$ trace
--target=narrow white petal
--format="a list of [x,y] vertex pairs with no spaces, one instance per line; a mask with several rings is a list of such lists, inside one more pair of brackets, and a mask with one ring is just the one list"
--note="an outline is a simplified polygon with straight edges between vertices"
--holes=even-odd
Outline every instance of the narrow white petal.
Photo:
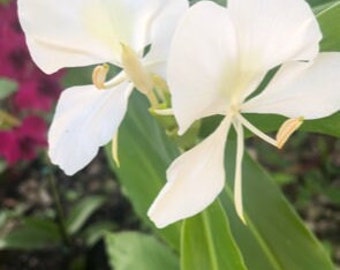
[[60,166],[66,174],[71,175],[75,173],[87,165],[96,155],[100,146],[104,145],[109,142],[117,131],[126,111],[128,98],[131,91],[130,84],[124,83],[115,88],[106,90],[97,90],[93,85],[72,87],[64,91],[58,103],[52,124],[50,128],[48,136],[49,146],[49,153],[52,163]]
[[230,121],[226,118],[221,124],[216,131],[198,145],[183,154],[173,162],[167,171],[167,177],[168,181],[159,194],[148,211],[149,218],[155,223],[157,227],[162,228],[177,221],[194,215],[205,209],[216,198],[223,188],[225,180],[224,161],[224,151],[226,139],[230,126]]
[[227,10],[213,2],[203,1],[190,8],[179,25],[174,36],[169,58],[168,73],[168,81],[172,98],[173,110],[180,127],[180,133],[182,133],[196,120],[203,117],[218,113],[225,113],[228,107],[233,87],[237,54],[236,47],[236,39],[234,29]]
[[322,36],[315,18],[311,9],[304,0],[228,0],[228,7],[237,31],[241,60],[241,71],[250,74],[259,74],[283,63],[294,60],[310,60],[314,58],[318,51],[318,43]]
[[243,107],[243,112],[258,113],[265,113],[280,114],[292,118],[302,117],[305,119],[313,119],[325,117],[340,110],[340,53],[322,53],[311,63],[297,62],[284,65],[265,90],[258,96],[248,101]]

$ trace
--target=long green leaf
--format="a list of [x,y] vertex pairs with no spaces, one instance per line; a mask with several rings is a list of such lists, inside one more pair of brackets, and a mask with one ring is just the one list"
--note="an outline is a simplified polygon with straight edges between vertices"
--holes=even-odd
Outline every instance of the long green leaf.
[[108,254],[109,262],[112,268],[116,270],[178,270],[179,268],[178,258],[168,247],[158,241],[152,236],[134,232],[123,232],[125,233],[107,234],[105,238],[107,254]]
[[[309,132],[313,132],[332,136],[340,138],[340,111],[328,117],[320,119],[310,120],[305,120],[303,124],[299,130]],[[255,114],[246,115],[247,119],[257,127],[266,132],[275,131],[282,125],[286,118],[277,115]]]
[[214,204],[200,214],[184,221],[182,230],[181,251],[181,270],[208,270],[243,270],[247,269],[244,264],[243,259],[231,233],[227,219],[227,218],[218,200]]
[[[146,215],[148,209],[165,182],[165,172],[168,166],[171,162],[178,154],[176,147],[169,142],[164,132],[150,115],[148,111],[148,103],[140,94],[134,93],[131,98],[129,104],[129,109],[124,121],[119,131],[118,152],[121,166],[117,168],[111,158],[111,148],[107,147],[107,153],[112,167],[116,173],[122,186],[123,191],[131,201],[137,214],[147,223],[155,229]],[[171,244],[173,248],[179,250],[179,237],[180,227],[178,224],[169,227],[163,230],[156,230],[156,232],[162,235],[167,242]]]
[[309,4],[313,9],[315,14],[319,14],[317,13],[319,12],[335,2],[339,0],[307,0],[306,2],[310,3]]
[[340,51],[340,34],[339,36],[340,30],[340,1],[338,1],[333,3],[326,8],[319,12],[317,16],[323,36],[323,39],[320,45],[321,51]]
[[[269,176],[246,156],[244,163],[244,191],[245,207],[249,222],[249,226],[245,227],[235,215],[231,190],[229,187],[228,196],[223,196],[227,210],[233,234],[249,269],[253,270],[320,269],[327,270],[332,268],[327,256],[316,240],[308,231],[283,197],[278,189],[272,182]],[[119,143],[119,153],[121,168],[115,169],[125,192],[131,200],[136,210],[145,222],[149,222],[146,213],[148,208],[165,181],[165,170],[177,153],[175,146],[169,142],[154,120],[147,114],[147,104],[138,93],[131,97],[128,114],[120,130]],[[179,229],[177,223],[164,230],[156,230],[168,243],[178,248]],[[233,147],[227,151],[226,169],[228,182],[233,178],[233,170],[235,155]]]
[[105,201],[105,197],[97,195],[92,195],[94,196],[90,196],[86,197],[75,204],[68,215],[67,219],[66,220],[66,224],[67,232],[70,234],[74,234],[78,232],[90,216],[101,206],[102,206]]
[[[235,146],[231,141],[228,145],[226,153],[226,163],[228,183],[223,197],[225,206],[230,220],[232,230],[242,252],[247,265],[252,270],[272,269],[279,270],[298,270],[302,269],[315,270],[331,270],[333,267],[325,251],[303,224],[283,196],[268,174],[263,171],[248,155],[245,155],[243,166],[243,192],[245,212],[248,226],[244,226],[237,216],[234,210],[232,194],[232,181],[234,173],[233,171],[235,156]],[[256,251],[261,250],[262,255],[261,262],[254,254],[254,246]]]
[[61,244],[61,237],[60,232],[56,224],[50,220],[37,218],[27,218],[22,220],[22,226],[13,230],[6,235],[0,239],[0,249],[20,249],[27,250],[38,249],[42,249],[55,246]]

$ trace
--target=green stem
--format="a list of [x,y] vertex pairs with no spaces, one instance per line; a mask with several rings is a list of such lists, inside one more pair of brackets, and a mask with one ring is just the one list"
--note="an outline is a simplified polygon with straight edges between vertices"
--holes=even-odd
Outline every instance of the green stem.
[[61,204],[59,191],[57,187],[55,177],[53,173],[52,172],[52,167],[51,169],[49,165],[48,174],[48,180],[51,188],[52,194],[56,209],[57,213],[57,217],[60,231],[64,243],[67,247],[71,247],[71,239],[67,231],[65,221],[65,217],[63,209]]

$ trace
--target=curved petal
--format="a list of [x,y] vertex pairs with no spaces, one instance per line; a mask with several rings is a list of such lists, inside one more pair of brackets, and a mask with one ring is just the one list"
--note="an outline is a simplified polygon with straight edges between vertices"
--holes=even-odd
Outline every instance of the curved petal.
[[319,48],[318,43],[322,37],[317,21],[311,9],[304,0],[228,0],[228,7],[237,31],[241,60],[241,71],[249,73],[261,73],[261,71],[267,71],[283,63],[294,60],[310,60],[316,57]]
[[106,62],[110,62],[119,65],[120,61],[121,48],[120,44],[123,43],[141,53],[150,40],[146,40],[147,31],[146,24],[154,15],[164,1],[158,0],[149,1],[145,0],[76,0],[70,1],[62,0],[58,1],[48,0],[18,0],[18,6],[20,22],[25,32],[28,46],[35,61],[45,73],[51,73],[63,67],[81,66]]
[[127,83],[123,83],[115,88],[107,90],[98,90],[92,85],[72,87],[64,91],[58,103],[52,124],[50,128],[48,136],[49,146],[49,153],[52,163],[60,166],[67,175],[72,175],[87,165],[96,155],[100,146],[104,145],[112,139],[118,128],[123,118],[127,108],[127,103],[132,87]]
[[290,63],[282,66],[282,67],[265,90],[258,96],[250,100],[243,105],[242,112],[259,113],[267,113],[280,114],[292,118],[303,117],[306,119],[313,119],[325,117],[340,110],[340,53],[322,53],[311,63],[298,62]]
[[173,1],[157,0],[87,0],[88,3],[84,5],[83,9],[86,16],[84,18],[92,34],[97,38],[110,44],[114,38],[118,43],[119,48],[121,42],[130,47],[142,57],[143,55],[144,48],[152,42],[150,34],[152,26],[157,23],[156,19],[160,14],[164,13],[165,9],[172,7],[171,2]]
[[150,71],[157,74],[162,76],[164,79],[166,76],[166,61],[168,57],[171,41],[176,27],[178,23],[180,18],[188,8],[189,4],[187,0],[153,0],[161,6],[161,9],[157,12],[153,18],[150,18],[149,35],[150,36],[148,39],[151,44],[150,52],[146,55],[145,60],[145,64],[149,67]]
[[94,39],[84,23],[82,8],[84,4],[92,2],[88,0],[61,1],[45,0],[18,0],[18,12],[21,25],[26,35],[26,40],[32,56],[37,65],[46,73],[52,73],[63,67],[82,66],[110,60],[112,56],[111,48]]
[[172,98],[172,103],[175,116],[179,124],[180,130],[182,134],[194,121],[203,117],[218,113],[225,113],[228,108],[233,88],[237,53],[234,29],[227,10],[212,2],[203,1],[190,8],[179,25],[174,35],[168,63],[168,81]]
[[230,121],[226,118],[221,124],[216,131],[198,145],[193,148],[179,157],[172,163],[167,171],[167,177],[168,181],[159,194],[149,209],[148,214],[151,220],[155,223],[157,227],[161,228],[177,221],[194,215],[205,209],[208,205],[212,203],[224,187],[225,174],[224,167],[224,148],[228,131],[230,127]]

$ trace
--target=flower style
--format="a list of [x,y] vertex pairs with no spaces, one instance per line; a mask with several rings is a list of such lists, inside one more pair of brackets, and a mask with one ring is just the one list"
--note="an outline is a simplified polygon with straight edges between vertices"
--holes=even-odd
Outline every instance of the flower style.
[[[151,103],[156,103],[152,91],[153,86],[152,73],[165,77],[165,66],[170,40],[179,18],[187,8],[188,4],[186,0],[82,0],[67,1],[37,0],[18,0],[20,22],[26,35],[26,40],[33,59],[42,70],[47,73],[52,73],[63,67],[74,67],[99,64],[93,71],[93,85],[89,85],[72,87],[64,91],[58,103],[49,133],[49,154],[52,162],[59,165],[67,175],[71,175],[86,166],[96,155],[100,146],[107,144],[115,135],[126,111],[128,99],[134,86],[148,97]],[[106,81],[109,64],[122,68],[121,72],[110,80]],[[149,52],[145,55],[144,50],[151,44]]]
[[[222,7],[212,2],[202,1],[189,9],[175,32],[169,58],[168,82],[172,96],[173,111],[178,123],[182,135],[196,119],[216,114],[220,114],[225,116],[217,129],[208,137],[199,144],[176,159],[170,166],[167,172],[167,182],[147,213],[158,227],[164,227],[176,221],[196,214],[208,206],[222,190],[225,182],[224,161],[224,150],[229,129],[233,126],[237,135],[237,146],[234,191],[235,208],[240,218],[246,223],[243,213],[241,184],[242,160],[244,149],[244,127],[270,144],[280,148],[294,131],[301,125],[303,119],[312,119],[325,117],[340,109],[340,53],[318,53],[318,44],[322,37],[316,20],[309,6],[302,0],[228,0],[228,8]],[[266,113],[282,115],[291,118],[283,124],[275,140],[263,133],[246,119],[243,113]],[[279,70],[264,90],[258,94],[256,90],[268,71],[279,66]]]

